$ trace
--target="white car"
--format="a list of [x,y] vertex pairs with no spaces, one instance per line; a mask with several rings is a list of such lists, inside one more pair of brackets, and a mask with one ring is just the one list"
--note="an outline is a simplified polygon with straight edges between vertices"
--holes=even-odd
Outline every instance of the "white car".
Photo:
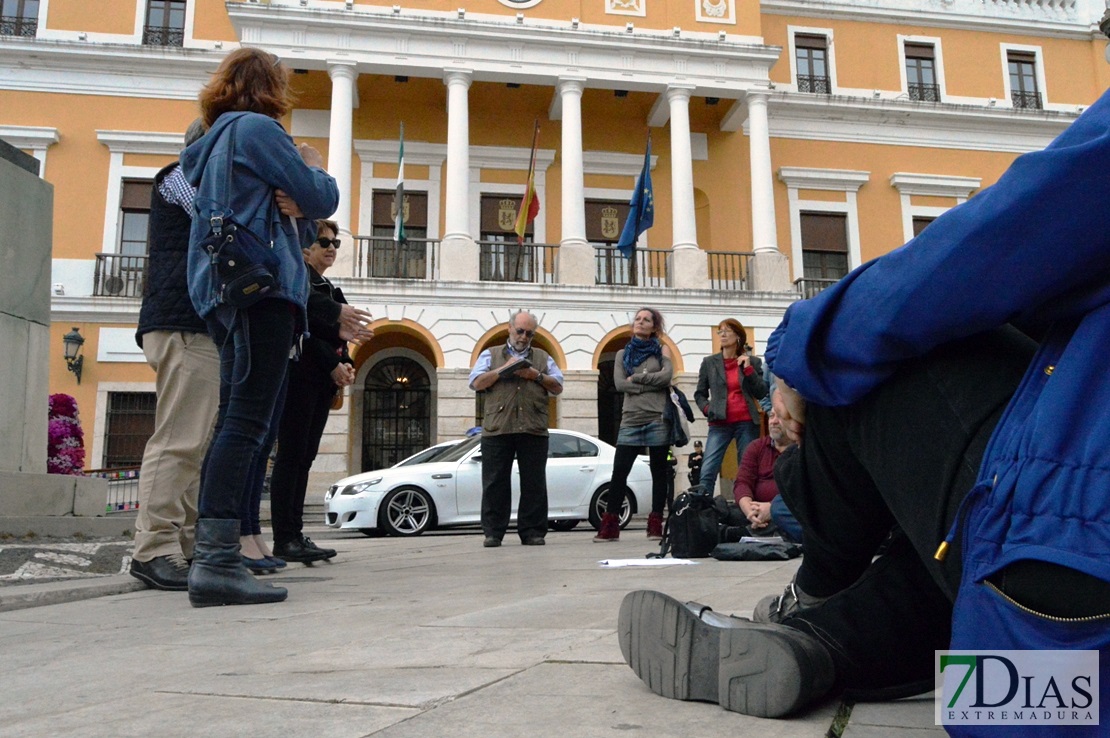
[[[330,488],[325,495],[325,523],[332,528],[358,530],[369,536],[380,530],[397,536],[413,536],[438,527],[480,523],[482,480],[480,437],[473,437],[454,444],[444,453],[428,463],[407,464],[359,474],[341,480]],[[556,530],[569,530],[586,519],[598,530],[606,504],[615,451],[614,447],[588,435],[566,430],[551,430],[546,471],[550,527]],[[650,511],[652,485],[649,465],[641,458],[637,458],[629,475],[628,484],[633,493],[631,505],[627,497],[620,516],[621,526],[625,527],[634,513]],[[512,489],[512,518],[515,522],[519,495],[519,471],[514,461]]]

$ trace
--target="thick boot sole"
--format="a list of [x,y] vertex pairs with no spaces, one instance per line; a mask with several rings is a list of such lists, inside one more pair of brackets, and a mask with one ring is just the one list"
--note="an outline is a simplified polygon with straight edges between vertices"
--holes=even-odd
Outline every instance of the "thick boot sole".
[[285,588],[275,587],[269,587],[265,592],[254,592],[248,595],[221,593],[210,594],[189,592],[189,599],[192,606],[197,608],[215,606],[261,604],[281,602],[287,599],[288,593]]
[[832,684],[833,666],[823,646],[804,633],[781,626],[734,620],[728,628],[701,620],[696,612],[669,596],[651,590],[628,593],[620,609],[618,633],[622,655],[642,681],[656,694],[674,699],[716,702],[725,709],[753,716],[775,718],[794,712],[827,692]]

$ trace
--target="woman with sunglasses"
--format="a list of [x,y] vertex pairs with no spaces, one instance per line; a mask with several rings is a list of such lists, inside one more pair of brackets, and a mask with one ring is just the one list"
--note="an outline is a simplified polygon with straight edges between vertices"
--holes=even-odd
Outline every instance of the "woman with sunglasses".
[[303,511],[310,470],[318,451],[325,425],[334,399],[339,389],[353,383],[355,374],[347,343],[340,334],[339,315],[347,302],[341,290],[322,275],[334,264],[341,243],[336,222],[328,220],[317,220],[317,239],[302,252],[308,270],[311,293],[308,306],[309,336],[303,343],[300,360],[289,363],[288,390],[278,430],[278,445],[270,487],[274,556],[285,561],[308,563],[336,556],[336,550],[319,547],[303,534]]
[[[282,601],[287,590],[258,583],[242,562],[240,534],[242,508],[265,458],[261,455],[284,388],[288,358],[297,336],[305,333],[308,278],[300,250],[310,226],[295,226],[283,219],[276,202],[276,191],[285,191],[308,219],[327,217],[337,208],[339,197],[335,180],[324,170],[321,154],[306,143],[298,147],[279,122],[292,108],[289,70],[273,55],[258,48],[240,48],[227,55],[198,97],[207,134],[185,150],[181,158],[182,170],[196,190],[188,268],[190,299],[219,348],[221,364],[220,401],[214,432],[202,469],[194,559],[188,578],[189,599],[195,607]],[[223,218],[271,244],[277,263],[274,286],[262,300],[239,310],[223,301],[212,259],[199,247]]]
[[657,309],[644,307],[637,311],[632,322],[632,338],[625,348],[618,352],[614,365],[614,380],[616,389],[624,394],[622,418],[617,440],[614,467],[607,499],[607,511],[602,517],[601,527],[594,541],[617,541],[620,533],[620,514],[627,493],[627,478],[641,449],[648,446],[652,482],[652,508],[648,518],[648,537],[655,540],[662,537],[663,515],[670,486],[671,467],[668,458],[670,447],[670,428],[664,417],[664,410],[668,402],[673,370],[670,351],[660,340],[664,325],[663,317]]

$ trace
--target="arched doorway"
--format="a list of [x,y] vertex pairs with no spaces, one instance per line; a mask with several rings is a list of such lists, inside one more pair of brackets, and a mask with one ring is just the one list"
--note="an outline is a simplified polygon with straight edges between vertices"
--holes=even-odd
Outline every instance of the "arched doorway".
[[383,360],[371,368],[366,377],[364,387],[361,470],[367,471],[385,468],[431,445],[431,383],[427,371],[415,360],[400,355]]

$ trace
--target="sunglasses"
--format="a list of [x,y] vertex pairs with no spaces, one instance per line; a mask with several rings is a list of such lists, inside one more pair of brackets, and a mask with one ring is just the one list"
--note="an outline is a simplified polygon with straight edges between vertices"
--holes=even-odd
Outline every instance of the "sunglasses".
[[322,248],[326,248],[330,246],[338,250],[341,245],[341,240],[337,238],[333,239],[329,239],[324,237],[320,237],[314,242]]
[[514,333],[517,335],[521,335],[530,338],[534,337],[535,331],[526,329],[514,328]]

